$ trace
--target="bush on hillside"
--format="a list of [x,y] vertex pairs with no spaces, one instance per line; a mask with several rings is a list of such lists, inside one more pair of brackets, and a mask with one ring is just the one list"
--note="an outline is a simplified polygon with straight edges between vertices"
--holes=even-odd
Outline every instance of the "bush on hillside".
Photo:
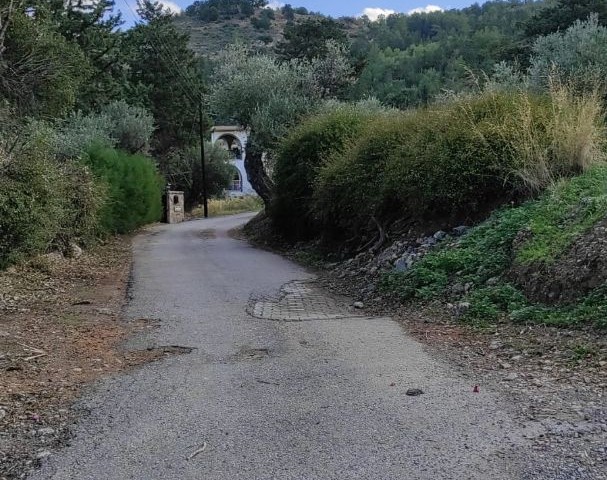
[[104,230],[111,233],[124,233],[129,232],[143,225],[160,220],[162,212],[162,199],[164,182],[158,172],[153,160],[142,155],[132,155],[125,152],[101,146],[94,146],[88,149],[87,161],[94,173],[106,186],[108,198],[101,211],[101,225]]
[[529,71],[529,78],[532,85],[539,88],[545,89],[555,82],[568,85],[579,92],[592,92],[598,88],[604,91],[607,87],[607,27],[600,25],[597,14],[593,14],[586,21],[578,20],[564,32],[556,32],[539,38],[533,43]]
[[84,245],[89,242],[98,234],[98,218],[100,207],[104,200],[104,193],[95,182],[89,170],[79,162],[59,162],[52,156],[44,129],[39,125],[33,124],[26,128],[24,146],[18,146],[9,154],[5,151],[0,152],[0,268],[31,255],[43,253],[50,249],[65,250],[72,240]]
[[560,177],[573,175],[602,160],[602,115],[595,98],[579,100],[565,93],[549,97],[520,92],[516,93],[494,92],[477,97],[461,98],[448,104],[379,118],[369,124],[350,148],[330,156],[319,172],[314,195],[314,209],[322,223],[323,229],[337,239],[357,237],[372,227],[399,219],[418,221],[427,218],[460,221],[471,215],[486,213],[491,206],[541,190]]
[[329,155],[338,153],[344,150],[371,120],[379,115],[380,106],[366,103],[362,105],[348,105],[340,104],[328,106],[325,112],[310,118],[289,133],[279,148],[274,169],[275,193],[270,214],[275,224],[288,238],[308,238],[319,232],[310,208],[315,180],[324,161]]
[[61,196],[63,180],[59,167],[47,156],[29,151],[27,155],[16,157],[2,154],[0,169],[0,269],[26,256],[46,251],[59,232],[61,221],[66,212]]
[[109,136],[114,142],[115,147],[126,151],[130,153],[147,153],[149,149],[151,139],[155,129],[154,124],[154,119],[151,113],[144,108],[135,106],[128,105],[125,101],[115,101],[103,107],[100,114],[101,118],[105,118],[109,127]]
[[130,153],[145,153],[149,150],[150,142],[154,129],[154,118],[146,109],[130,106],[125,101],[116,101],[105,106],[100,112],[85,115],[80,112],[73,113],[69,118],[62,123],[55,133],[55,149],[58,157],[72,159],[82,157],[89,147],[93,145],[118,148]]

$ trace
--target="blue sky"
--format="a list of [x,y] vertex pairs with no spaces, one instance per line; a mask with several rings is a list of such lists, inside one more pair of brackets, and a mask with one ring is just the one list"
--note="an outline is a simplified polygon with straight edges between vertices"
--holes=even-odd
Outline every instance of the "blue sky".
[[[416,9],[428,8],[433,9],[437,7],[444,9],[459,8],[468,6],[475,2],[468,0],[423,0],[419,1],[413,0],[342,0],[338,1],[316,0],[289,0],[285,1],[273,1],[271,5],[280,5],[284,3],[290,3],[295,7],[303,6],[311,10],[336,17],[343,16],[356,16],[368,9],[369,17],[381,13],[402,12],[406,13]],[[128,24],[132,22],[133,16],[131,8],[135,9],[136,0],[116,0],[116,4],[123,12],[124,17]],[[175,8],[185,8],[195,0],[160,0],[164,3]],[[125,4],[129,3],[130,8]]]

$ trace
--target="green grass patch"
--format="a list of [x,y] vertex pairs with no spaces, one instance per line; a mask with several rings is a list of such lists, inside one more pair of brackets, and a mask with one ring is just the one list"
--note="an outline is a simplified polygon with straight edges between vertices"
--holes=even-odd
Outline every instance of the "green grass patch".
[[[599,287],[573,305],[554,307],[530,303],[516,286],[503,280],[503,275],[515,262],[548,264],[556,259],[570,247],[574,241],[607,216],[607,166],[598,166],[573,179],[560,182],[537,199],[515,207],[502,208],[494,213],[488,220],[472,230],[462,238],[448,242],[428,254],[405,273],[392,273],[385,276],[380,284],[383,290],[408,300],[430,300],[445,296],[471,303],[465,319],[476,322],[482,320],[495,322],[504,317],[519,323],[540,323],[558,326],[592,324],[607,329],[607,286]],[[451,294],[450,285],[457,284],[472,284],[468,294],[459,298]]]
[[588,174],[579,176],[567,181],[561,181],[536,203],[533,214],[528,224],[529,229],[532,235],[530,239],[517,254],[517,260],[522,263],[528,263],[536,261],[549,262],[553,260],[570,245],[578,237],[587,231],[595,224],[607,215],[607,169],[603,167],[593,168]]

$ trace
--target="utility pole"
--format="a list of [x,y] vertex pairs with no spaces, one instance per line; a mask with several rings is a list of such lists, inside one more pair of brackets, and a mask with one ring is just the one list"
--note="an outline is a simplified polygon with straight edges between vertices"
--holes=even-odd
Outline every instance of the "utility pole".
[[208,202],[207,193],[206,170],[205,160],[204,135],[203,110],[203,104],[201,99],[199,110],[200,137],[201,168],[201,172],[203,204],[204,218],[208,218]]

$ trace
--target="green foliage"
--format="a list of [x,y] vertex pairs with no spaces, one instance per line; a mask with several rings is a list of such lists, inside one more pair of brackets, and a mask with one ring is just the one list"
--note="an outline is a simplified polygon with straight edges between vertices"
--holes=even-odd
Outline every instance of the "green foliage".
[[9,154],[4,151],[0,154],[0,268],[29,256],[46,252],[50,248],[64,249],[72,240],[84,245],[93,240],[98,232],[99,211],[105,198],[103,189],[96,184],[89,170],[79,162],[57,162],[50,151],[48,138],[49,130],[37,123],[26,127],[26,141],[22,144],[15,141],[13,145],[19,145]]
[[59,125],[59,127],[54,134],[54,147],[56,155],[60,158],[65,159],[77,159],[82,157],[90,146],[94,144],[109,147],[113,147],[113,142],[109,134],[112,128],[107,118],[100,115],[84,115],[80,112],[75,112]]
[[31,16],[27,14],[25,7],[21,5],[15,9],[10,19],[0,63],[0,96],[10,101],[17,109],[19,115],[62,116],[69,112],[76,103],[80,89],[89,77],[90,67],[81,49],[61,36],[54,28],[53,23],[43,16]]
[[[529,72],[529,78],[532,85],[541,88],[546,89],[556,82],[574,87],[579,91],[591,92],[597,89],[607,89],[607,27],[599,25],[598,16],[593,14],[589,19],[577,21],[564,32],[557,32],[537,39],[533,44]],[[607,15],[607,6],[605,6],[605,15]]]
[[328,156],[343,151],[347,146],[378,113],[380,108],[372,109],[368,103],[361,106],[344,104],[328,105],[324,112],[309,118],[290,132],[282,142],[277,155],[274,174],[275,186],[275,196],[270,213],[276,225],[288,236],[296,238],[312,237],[318,233],[318,227],[315,223],[310,207],[314,184],[320,167]]
[[143,106],[153,115],[157,129],[154,131],[153,152],[160,157],[172,149],[188,146],[195,142],[198,118],[198,110],[202,96],[203,88],[198,62],[188,45],[188,36],[179,32],[170,15],[158,14],[151,17],[147,23],[140,23],[126,32],[123,40],[126,59],[129,65],[128,81],[133,87],[130,103]]
[[212,22],[220,19],[229,19],[239,16],[250,17],[254,14],[255,10],[266,6],[268,2],[264,0],[197,0],[185,9],[186,15],[196,18],[204,22]]
[[55,134],[55,145],[56,153],[62,158],[80,158],[87,150],[93,144],[122,149],[130,153],[147,153],[154,128],[154,118],[143,108],[130,106],[123,101],[110,103],[102,108],[101,112],[85,115],[80,112],[74,113],[61,123],[60,127]]
[[541,190],[560,178],[570,176],[603,161],[603,130],[601,114],[595,97],[579,100],[558,91],[551,97],[535,96],[526,92],[510,93],[487,93],[474,97],[465,96],[431,108],[409,112],[384,115],[369,123],[347,150],[329,156],[319,173],[315,191],[315,211],[324,229],[342,239],[357,236],[375,225],[376,221],[389,222],[398,218],[406,218],[419,221],[428,218],[455,219],[485,213],[488,206]]
[[[175,189],[184,191],[186,204],[190,206],[202,202],[200,146],[194,146],[185,149],[173,151],[160,161],[160,168],[168,182]],[[232,180],[234,167],[230,164],[228,152],[217,145],[209,142],[205,144],[205,159],[207,183],[207,195],[212,196],[221,196]]]
[[[533,262],[548,264],[569,247],[575,239],[587,231],[598,221],[607,216],[607,166],[598,166],[577,177],[562,182],[545,192],[540,198],[516,207],[503,208],[458,241],[448,243],[429,253],[404,274],[393,273],[384,278],[382,285],[385,290],[405,298],[433,299],[449,294],[449,284],[472,285],[472,290],[465,299],[471,305],[467,315],[468,319],[494,321],[504,315],[516,322],[535,322],[556,325],[563,325],[591,323],[604,327],[607,309],[607,287],[600,287],[576,304],[559,307],[551,307],[529,303],[518,288],[502,279],[513,264]],[[521,244],[521,231],[525,235]]]
[[18,158],[2,156],[0,167],[0,269],[26,256],[46,251],[59,233],[61,221],[66,212],[61,198],[62,182],[61,172],[58,166],[42,152],[28,151]]
[[[269,30],[272,24],[272,20],[274,17],[273,11],[269,9],[263,9],[259,17],[251,17],[251,24],[258,30]],[[272,12],[271,14],[268,12]]]
[[568,181],[562,181],[549,191],[544,198],[535,205],[534,214],[526,226],[531,236],[520,249],[517,253],[517,261],[521,263],[529,263],[538,261],[546,263],[551,262],[569,246],[578,237],[607,215],[607,171],[602,167],[593,170],[587,175],[580,176]]
[[45,0],[35,2],[39,17],[48,18],[58,33],[68,42],[78,47],[86,59],[90,70],[86,81],[80,86],[77,96],[77,107],[87,112],[92,109],[97,110],[104,104],[124,97],[127,89],[121,47],[122,36],[115,31],[122,23],[120,12],[115,12],[115,0],[99,0],[92,2],[83,1]]
[[151,139],[155,129],[153,116],[144,108],[135,106],[128,105],[125,101],[115,101],[104,106],[101,110],[100,116],[106,119],[107,123],[111,128],[108,132],[109,136],[114,142],[115,147],[126,151],[130,153],[147,153],[149,149]]
[[560,31],[565,31],[577,21],[586,19],[592,14],[598,14],[598,18],[602,25],[607,25],[607,3],[602,0],[559,0],[556,2],[543,2],[542,8],[531,18],[525,24],[525,33],[527,37],[531,37],[547,35]]
[[310,60],[314,58],[324,57],[327,52],[327,41],[331,41],[342,44],[347,43],[347,37],[342,26],[337,22],[329,18],[310,18],[298,23],[287,25],[284,30],[284,40],[279,43],[276,48],[277,53],[283,60],[300,59],[305,59]]
[[[406,113],[393,113],[382,117],[371,123],[345,151],[330,157],[320,172],[315,193],[315,209],[326,228],[347,238],[367,228],[371,218],[412,217],[419,219],[429,214],[446,216],[463,212],[471,213],[498,198],[507,197],[513,186],[508,178],[515,160],[507,139],[496,136],[496,125],[514,121],[510,115],[514,107],[512,97],[491,95],[482,98],[461,100],[439,108]],[[512,131],[519,126],[512,125]]]
[[352,53],[361,66],[359,78],[351,93],[352,99],[371,95],[376,97],[386,104],[402,108],[427,104],[444,90],[467,91],[472,85],[470,72],[491,71],[493,65],[503,60],[512,60],[520,55],[520,40],[523,36],[521,25],[541,8],[541,2],[505,1],[490,1],[480,5],[476,4],[463,9],[412,15],[400,14],[389,16],[367,24],[368,31],[353,42]]
[[101,212],[101,225],[105,231],[113,233],[124,233],[129,232],[145,224],[160,220],[162,209],[161,197],[163,193],[164,182],[159,175],[155,165],[150,158],[140,155],[132,155],[120,151],[97,146],[89,148],[87,161],[95,175],[105,183],[107,189],[108,199]]

